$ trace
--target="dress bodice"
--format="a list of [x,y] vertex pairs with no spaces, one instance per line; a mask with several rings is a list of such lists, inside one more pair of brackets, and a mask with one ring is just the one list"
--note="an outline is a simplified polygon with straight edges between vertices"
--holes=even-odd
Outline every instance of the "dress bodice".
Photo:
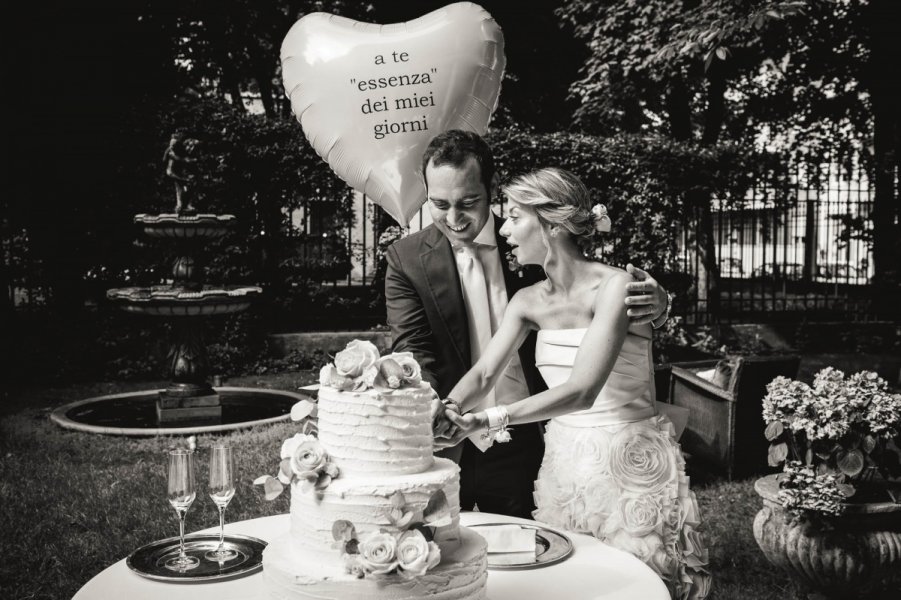
[[[590,408],[565,415],[555,419],[570,426],[593,426],[632,422],[650,418],[656,414],[651,347],[651,338],[629,330],[607,381]],[[539,330],[536,347],[536,365],[549,388],[562,384],[569,378],[577,353],[587,328],[571,329]]]

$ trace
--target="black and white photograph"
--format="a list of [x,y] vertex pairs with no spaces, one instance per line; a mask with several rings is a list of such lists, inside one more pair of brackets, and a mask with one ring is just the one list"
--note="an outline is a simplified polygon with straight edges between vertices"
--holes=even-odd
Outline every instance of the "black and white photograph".
[[901,2],[895,0],[223,0],[49,0],[22,4],[4,20],[4,61],[9,101],[2,210],[4,382],[0,406],[0,597],[18,600],[885,600],[901,598]]

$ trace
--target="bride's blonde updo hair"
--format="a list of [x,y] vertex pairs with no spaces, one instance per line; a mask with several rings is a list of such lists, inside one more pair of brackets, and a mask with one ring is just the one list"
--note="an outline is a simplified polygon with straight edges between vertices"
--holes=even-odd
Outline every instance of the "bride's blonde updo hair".
[[507,185],[502,188],[504,196],[535,211],[541,223],[548,227],[559,226],[571,234],[585,255],[594,258],[594,248],[598,245],[597,215],[592,213],[593,204],[589,190],[575,174],[560,168],[544,168],[516,177]]

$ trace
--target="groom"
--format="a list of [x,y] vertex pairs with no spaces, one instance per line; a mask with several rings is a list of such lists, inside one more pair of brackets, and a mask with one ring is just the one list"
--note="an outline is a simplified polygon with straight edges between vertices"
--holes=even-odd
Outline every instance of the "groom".
[[[422,163],[428,206],[434,224],[389,246],[385,287],[387,318],[393,336],[393,352],[411,351],[421,365],[423,377],[443,399],[469,369],[499,325],[508,300],[515,292],[544,278],[540,270],[523,269],[519,274],[507,268],[509,247],[498,232],[504,221],[490,211],[490,199],[496,191],[497,181],[491,149],[479,135],[454,129],[436,136],[424,152]],[[534,505],[532,490],[544,452],[541,424],[531,423],[510,428],[512,441],[483,448],[468,440],[438,453],[459,463],[461,471],[460,506],[469,511],[477,504],[480,511],[530,518]],[[535,365],[535,332],[531,333],[486,401],[500,405],[511,403],[547,389]],[[653,321],[656,327],[666,319],[666,293],[655,280],[639,269],[630,269],[640,280],[630,284],[629,313],[635,323]]]

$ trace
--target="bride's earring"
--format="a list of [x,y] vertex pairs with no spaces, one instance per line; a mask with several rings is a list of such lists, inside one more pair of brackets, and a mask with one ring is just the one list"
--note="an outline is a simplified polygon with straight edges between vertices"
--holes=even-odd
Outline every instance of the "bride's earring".
[[549,230],[551,237],[556,237],[558,233],[558,229],[557,227],[554,227]]

